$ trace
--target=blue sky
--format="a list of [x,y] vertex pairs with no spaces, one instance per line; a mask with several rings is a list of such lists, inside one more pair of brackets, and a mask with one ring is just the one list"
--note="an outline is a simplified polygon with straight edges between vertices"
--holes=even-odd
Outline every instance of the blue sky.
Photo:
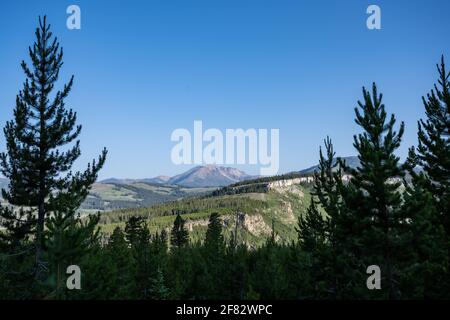
[[[175,128],[186,128],[192,131],[194,120],[202,120],[204,128],[280,128],[280,173],[304,168],[317,163],[319,146],[326,135],[331,135],[338,155],[354,155],[352,135],[360,131],[354,122],[354,108],[361,97],[361,87],[376,82],[383,93],[387,110],[405,122],[406,130],[400,154],[403,158],[409,146],[416,143],[417,120],[424,115],[421,97],[430,90],[436,78],[435,65],[443,53],[450,62],[449,20],[450,1],[377,1],[351,0],[331,1],[242,0],[56,1],[16,1],[0,5],[0,126],[11,118],[16,94],[21,88],[24,77],[19,64],[22,59],[27,59],[27,47],[32,44],[38,15],[46,14],[65,51],[65,63],[60,77],[61,81],[75,74],[75,84],[66,104],[78,112],[79,122],[84,126],[81,138],[82,155],[74,167],[79,170],[105,146],[109,149],[109,158],[99,178],[112,177],[144,178],[161,174],[174,175],[190,167],[171,164],[170,152],[174,144],[169,138]],[[382,30],[366,29],[366,10],[369,4],[379,4],[382,14]],[[66,25],[66,7],[75,3],[81,7],[81,30],[67,30]],[[253,174],[258,174],[259,166],[236,166]],[[4,138],[0,137],[0,149],[4,150]]]

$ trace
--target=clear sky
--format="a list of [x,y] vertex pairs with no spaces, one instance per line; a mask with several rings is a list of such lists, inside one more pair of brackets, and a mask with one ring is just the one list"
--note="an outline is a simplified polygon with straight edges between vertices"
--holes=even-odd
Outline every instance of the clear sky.
[[[22,59],[28,59],[27,47],[32,44],[38,15],[46,14],[65,51],[65,62],[60,79],[67,80],[72,73],[76,76],[74,86],[66,104],[78,112],[79,121],[83,126],[81,138],[82,155],[76,165],[79,170],[105,146],[109,149],[109,157],[100,178],[113,177],[143,178],[161,174],[174,175],[190,167],[173,165],[169,154],[174,144],[169,138],[175,128],[193,129],[193,120],[202,120],[205,128],[280,128],[280,173],[301,169],[317,163],[319,146],[326,135],[332,136],[338,156],[355,155],[351,137],[359,130],[354,122],[354,108],[361,97],[361,87],[376,82],[383,93],[387,110],[405,122],[406,130],[400,154],[403,158],[409,146],[416,143],[417,120],[424,115],[421,97],[430,90],[436,78],[435,65],[443,53],[450,63],[449,18],[450,0],[387,1],[343,0],[339,1],[233,0],[62,1],[38,1],[16,0],[0,4],[0,126],[11,118],[16,94],[21,88],[24,77],[19,64]],[[366,26],[366,9],[372,3],[381,7],[382,30],[368,30]],[[81,30],[68,30],[66,26],[66,9],[71,3],[81,7]],[[252,174],[258,174],[259,166],[236,166]],[[4,138],[0,136],[0,149],[4,150]]]

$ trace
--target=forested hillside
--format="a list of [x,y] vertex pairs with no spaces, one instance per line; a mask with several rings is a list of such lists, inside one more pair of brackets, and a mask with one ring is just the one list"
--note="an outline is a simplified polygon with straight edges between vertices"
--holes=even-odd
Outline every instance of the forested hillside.
[[177,214],[181,214],[186,221],[186,225],[189,231],[191,242],[203,241],[205,235],[209,217],[214,212],[218,213],[224,226],[224,233],[225,239],[230,240],[236,230],[239,242],[250,247],[261,246],[274,231],[277,241],[287,243],[296,240],[295,224],[300,215],[305,213],[310,200],[310,194],[311,184],[305,183],[296,185],[258,192],[243,192],[233,195],[195,197],[152,206],[148,208],[126,209],[103,213],[100,218],[100,225],[103,232],[110,234],[115,227],[123,227],[130,217],[141,217],[146,221],[151,233],[164,231],[169,232]]
[[[437,80],[431,91],[422,98],[426,116],[418,122],[417,145],[410,147],[406,162],[401,162],[398,153],[406,126],[389,112],[375,82],[369,90],[363,87],[361,99],[355,103],[355,122],[358,128],[353,138],[353,147],[358,159],[357,167],[338,158],[331,139],[327,136],[318,152],[319,165],[312,176],[301,173],[244,181],[209,193],[141,208],[125,209],[82,216],[79,211],[107,160],[106,148],[81,171],[73,171],[73,165],[81,154],[77,114],[64,105],[74,83],[73,76],[56,91],[59,72],[63,64],[63,53],[44,16],[36,27],[35,42],[29,50],[29,62],[20,63],[26,79],[17,96],[12,119],[4,127],[6,150],[0,154],[0,171],[8,180],[8,188],[1,190],[5,203],[0,203],[0,298],[5,299],[349,299],[450,299],[450,76],[443,57],[437,67]],[[66,283],[69,266],[78,270],[78,288],[72,288]],[[146,184],[147,192],[163,194],[165,187]],[[122,196],[124,201],[142,191],[128,188]],[[109,190],[115,197],[120,190],[113,187]]]

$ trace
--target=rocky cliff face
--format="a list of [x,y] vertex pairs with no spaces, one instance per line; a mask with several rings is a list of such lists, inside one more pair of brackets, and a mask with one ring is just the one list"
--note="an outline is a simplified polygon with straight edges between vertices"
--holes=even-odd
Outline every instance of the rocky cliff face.
[[313,176],[309,176],[307,177],[296,178],[292,179],[280,180],[269,182],[267,186],[268,190],[276,190],[286,188],[294,185],[298,185],[304,183],[309,183],[313,182]]

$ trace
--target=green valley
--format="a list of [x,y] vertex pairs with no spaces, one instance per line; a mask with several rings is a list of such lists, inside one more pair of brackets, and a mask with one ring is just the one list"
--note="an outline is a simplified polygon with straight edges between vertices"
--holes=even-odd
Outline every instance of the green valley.
[[[116,210],[102,213],[100,221],[101,230],[106,234],[111,234],[115,227],[124,227],[126,221],[132,216],[144,217],[152,234],[164,230],[168,233],[173,224],[176,214],[180,213],[186,221],[186,226],[193,242],[202,241],[205,235],[210,214],[214,212],[218,212],[223,222],[225,239],[230,240],[236,232],[237,242],[245,244],[249,247],[257,247],[264,243],[271,235],[273,230],[276,241],[286,243],[296,240],[297,235],[295,231],[295,227],[299,216],[305,212],[310,200],[310,191],[311,187],[309,183],[292,183],[293,179],[277,180],[277,186],[272,188],[270,182],[264,183],[260,179],[241,184],[248,186],[246,190],[236,194],[225,194],[231,187],[225,187],[205,195],[187,198],[154,205],[147,208],[132,208]],[[266,188],[261,188],[261,184],[265,184]],[[257,191],[245,192],[252,189]]]

